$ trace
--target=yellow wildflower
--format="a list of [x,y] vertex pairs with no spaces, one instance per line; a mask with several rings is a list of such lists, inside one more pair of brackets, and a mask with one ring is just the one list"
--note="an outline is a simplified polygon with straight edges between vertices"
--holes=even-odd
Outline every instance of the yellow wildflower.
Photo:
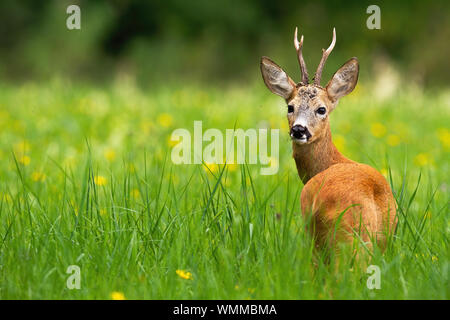
[[126,299],[123,293],[122,292],[114,291],[111,294],[111,299],[114,300],[126,300]]
[[168,140],[168,145],[169,147],[173,147],[179,143],[180,143],[180,140],[173,140],[171,135],[170,137],[169,135]]
[[29,142],[24,140],[24,141],[19,142],[15,144],[14,144],[13,148],[15,152],[19,154],[23,154],[29,151],[30,147],[30,146]]
[[414,159],[414,163],[419,166],[425,166],[431,163],[432,161],[432,159],[429,154],[425,153],[419,153]]
[[437,132],[438,134],[439,140],[440,140],[442,145],[446,148],[450,148],[450,130],[449,130],[446,128],[439,128]]
[[73,200],[70,200],[70,204],[74,211],[75,215],[79,216],[78,215],[79,211],[78,209],[78,206],[75,200],[71,199]]
[[279,167],[279,163],[277,158],[273,157],[270,157],[269,160],[269,165],[271,168],[278,167]]
[[107,184],[107,179],[105,177],[101,176],[95,176],[94,179],[94,183],[99,186],[103,186]]
[[132,189],[130,192],[130,196],[135,199],[138,199],[140,195],[140,191],[139,190],[135,188],[136,189]]
[[32,173],[31,177],[33,181],[38,182],[43,182],[45,180],[46,176],[44,173],[38,172],[36,171]]
[[167,113],[161,113],[157,118],[158,123],[162,126],[165,127],[169,127],[172,125],[173,121],[173,119],[171,115]]
[[227,167],[228,171],[233,172],[237,170],[238,166],[238,164],[234,163],[227,163]]
[[372,135],[379,138],[384,136],[386,133],[386,128],[383,124],[379,123],[373,123],[371,126],[371,131]]
[[218,164],[214,163],[206,163],[206,161],[203,165],[203,168],[206,172],[211,173],[215,173],[219,171],[219,167]]
[[400,144],[401,141],[399,136],[394,134],[390,134],[389,136],[388,134],[387,141],[388,145],[392,146],[396,146]]
[[333,142],[337,149],[341,151],[343,151],[345,147],[345,138],[341,135],[335,135],[333,138]]
[[191,280],[192,278],[192,274],[189,272],[182,270],[176,270],[176,274],[181,278],[187,280]]
[[113,162],[116,157],[116,155],[115,151],[111,149],[107,149],[106,151],[105,149],[104,156],[107,160],[111,162],[112,160]]
[[17,160],[25,166],[28,166],[29,165],[31,160],[29,156],[25,155],[21,157]]
[[435,262],[439,259],[438,258],[437,256],[432,256],[432,261]]

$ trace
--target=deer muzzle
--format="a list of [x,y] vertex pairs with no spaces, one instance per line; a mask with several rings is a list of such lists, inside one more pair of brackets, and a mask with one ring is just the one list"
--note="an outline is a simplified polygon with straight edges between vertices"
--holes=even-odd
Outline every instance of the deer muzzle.
[[293,139],[299,140],[303,142],[305,142],[312,136],[307,127],[300,125],[295,125],[291,128],[291,132],[290,134]]

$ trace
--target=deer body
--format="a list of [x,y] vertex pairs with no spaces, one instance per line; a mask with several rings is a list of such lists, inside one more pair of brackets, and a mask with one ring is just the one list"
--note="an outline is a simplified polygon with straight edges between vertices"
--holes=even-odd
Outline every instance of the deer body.
[[379,244],[383,246],[388,232],[394,229],[395,209],[395,202],[388,184],[382,175],[370,166],[352,161],[344,157],[336,148],[332,142],[329,127],[326,136],[315,144],[301,146],[293,142],[293,154],[299,175],[304,184],[301,196],[301,208],[305,219],[311,219],[311,231],[315,237],[317,246],[322,247],[330,244],[329,241],[353,241],[354,232],[358,233],[363,241],[369,246],[372,239],[376,239]]
[[356,58],[349,59],[335,74],[325,88],[320,86],[321,73],[326,60],[334,46],[336,38],[334,29],[332,45],[323,53],[313,84],[309,84],[308,74],[302,54],[303,36],[298,43],[296,30],[294,40],[302,73],[302,82],[297,84],[274,62],[264,56],[261,60],[261,70],[265,84],[273,92],[283,97],[288,105],[288,119],[293,147],[293,157],[296,163],[298,174],[304,185],[301,195],[301,207],[303,216],[311,221],[310,228],[318,246],[333,245],[338,241],[353,242],[355,235],[370,247],[370,242],[375,241],[383,247],[387,236],[394,231],[396,224],[396,207],[394,197],[387,181],[378,171],[367,165],[358,163],[344,157],[333,144],[328,117],[337,105],[339,98],[351,92],[357,84],[359,65]]

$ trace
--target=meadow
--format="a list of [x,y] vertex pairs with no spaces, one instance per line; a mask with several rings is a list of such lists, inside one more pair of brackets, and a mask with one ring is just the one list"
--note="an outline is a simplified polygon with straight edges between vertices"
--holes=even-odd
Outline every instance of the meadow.
[[[372,165],[387,177],[392,186],[399,208],[399,224],[395,235],[384,255],[376,249],[370,262],[381,269],[381,290],[369,290],[366,285],[368,275],[365,269],[350,262],[345,251],[339,269],[330,268],[321,258],[314,264],[314,252],[310,237],[304,230],[299,201],[303,185],[297,175],[288,134],[285,104],[265,88],[261,80],[245,84],[219,87],[185,83],[143,89],[126,77],[107,86],[95,87],[58,79],[43,83],[31,82],[20,85],[0,84],[0,299],[450,299],[449,202],[450,92],[445,90],[425,91],[415,87],[399,89],[387,97],[380,97],[370,84],[360,83],[353,93],[343,99],[331,116],[333,139],[339,150],[351,159]],[[173,165],[170,156],[172,131],[177,128],[192,129],[194,120],[203,120],[203,128],[280,128],[279,173],[269,176],[259,175],[259,165]],[[67,289],[67,267],[78,265],[81,271],[80,289]]]

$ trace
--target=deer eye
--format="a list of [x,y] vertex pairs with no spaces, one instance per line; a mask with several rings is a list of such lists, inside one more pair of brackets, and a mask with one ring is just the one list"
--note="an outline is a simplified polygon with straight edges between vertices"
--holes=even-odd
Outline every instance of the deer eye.
[[294,112],[294,106],[292,105],[288,105],[288,113],[290,113]]
[[316,111],[318,114],[323,115],[326,113],[326,108],[324,107],[319,107]]

